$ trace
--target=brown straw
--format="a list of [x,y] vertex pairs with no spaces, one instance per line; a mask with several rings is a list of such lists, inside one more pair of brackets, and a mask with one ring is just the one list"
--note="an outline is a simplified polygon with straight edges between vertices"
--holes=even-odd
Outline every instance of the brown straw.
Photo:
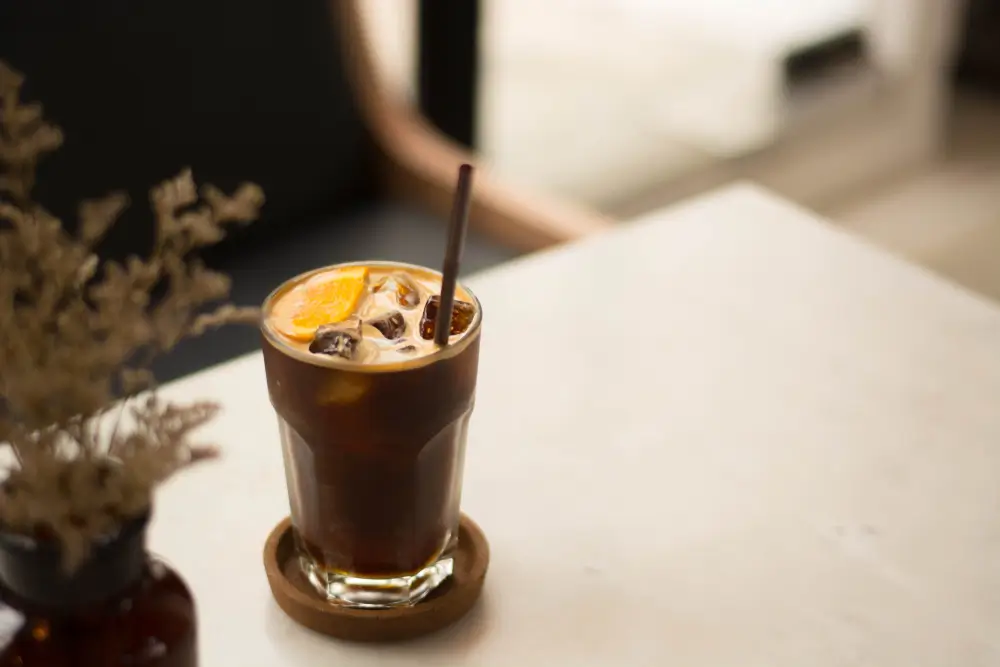
[[471,202],[473,167],[469,164],[462,164],[459,169],[458,179],[449,227],[446,252],[442,270],[442,283],[439,310],[436,321],[435,341],[438,346],[446,346],[449,340],[455,292],[461,257],[463,251]]

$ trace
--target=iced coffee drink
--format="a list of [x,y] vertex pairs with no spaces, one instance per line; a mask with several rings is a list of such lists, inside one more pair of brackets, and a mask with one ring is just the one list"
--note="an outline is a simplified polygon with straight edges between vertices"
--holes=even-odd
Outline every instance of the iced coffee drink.
[[481,313],[478,301],[467,289],[457,286],[447,347],[434,342],[441,281],[440,273],[416,266],[388,263],[361,263],[324,268],[296,278],[279,287],[264,304],[264,357],[270,398],[278,416],[292,519],[301,566],[307,579],[333,603],[374,608],[416,603],[452,573],[452,553],[456,544],[466,432],[475,397]]

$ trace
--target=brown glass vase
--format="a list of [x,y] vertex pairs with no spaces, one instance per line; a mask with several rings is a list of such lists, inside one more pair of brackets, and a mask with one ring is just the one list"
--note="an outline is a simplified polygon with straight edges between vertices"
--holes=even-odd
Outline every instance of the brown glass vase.
[[88,559],[70,575],[64,572],[58,544],[0,530],[0,667],[124,667],[196,667],[197,661],[195,603],[187,586],[178,574],[146,552],[145,542],[148,514],[126,523],[116,535],[95,545]]

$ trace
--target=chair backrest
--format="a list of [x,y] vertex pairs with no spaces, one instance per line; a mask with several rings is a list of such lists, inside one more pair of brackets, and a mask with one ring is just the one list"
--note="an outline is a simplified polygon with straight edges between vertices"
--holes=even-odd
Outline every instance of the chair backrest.
[[369,195],[373,182],[373,147],[347,79],[344,54],[331,9],[330,0],[32,0],[0,3],[0,57],[25,74],[24,99],[42,102],[48,119],[64,128],[65,146],[40,164],[36,199],[72,226],[77,202],[116,190],[128,190],[134,205],[109,237],[105,251],[112,256],[141,251],[152,237],[146,203],[150,186],[191,165],[197,181],[229,190],[244,180],[260,184],[268,197],[262,220],[241,233],[252,238],[280,234],[302,219],[331,214]]

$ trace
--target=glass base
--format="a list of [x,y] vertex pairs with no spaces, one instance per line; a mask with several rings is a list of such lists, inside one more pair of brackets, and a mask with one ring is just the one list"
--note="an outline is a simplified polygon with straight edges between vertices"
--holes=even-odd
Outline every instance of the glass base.
[[420,601],[453,574],[454,561],[452,557],[441,558],[429,566],[412,575],[384,579],[356,577],[322,570],[310,559],[303,556],[300,560],[300,565],[308,580],[320,594],[326,597],[329,602],[347,607],[376,609],[412,605]]

